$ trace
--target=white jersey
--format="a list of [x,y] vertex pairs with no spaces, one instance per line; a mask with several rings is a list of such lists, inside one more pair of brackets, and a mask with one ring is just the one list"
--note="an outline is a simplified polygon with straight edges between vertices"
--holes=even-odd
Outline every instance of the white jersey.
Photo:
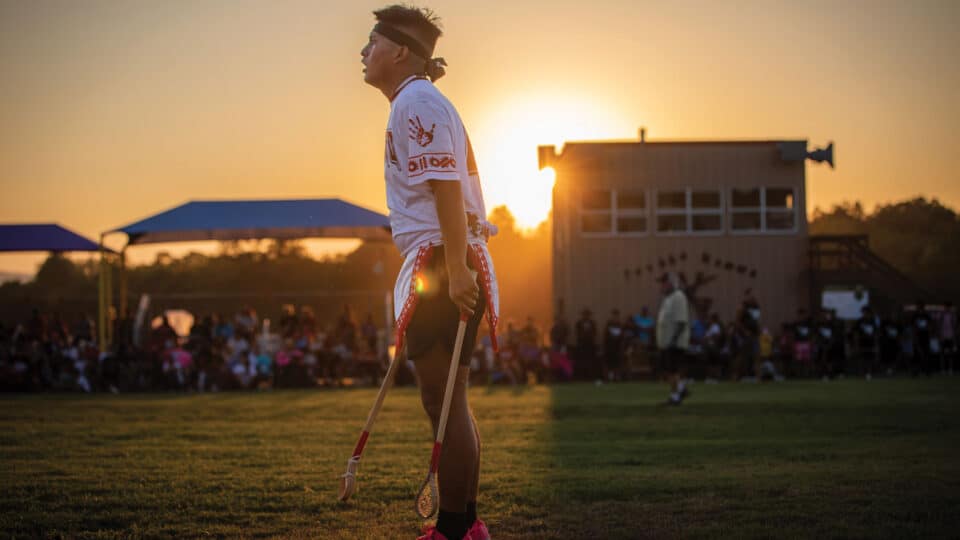
[[476,162],[468,136],[458,113],[446,97],[426,78],[413,76],[401,83],[392,100],[385,142],[385,174],[387,201],[393,240],[405,258],[417,247],[429,244],[440,244],[442,238],[434,195],[427,180],[460,181],[468,225],[467,243],[484,243],[489,230]]
[[489,302],[486,312],[492,344],[497,349],[496,329],[498,324],[499,302],[498,286],[492,260],[486,245],[486,238],[496,233],[496,227],[486,221],[486,214],[475,157],[464,126],[456,110],[431,82],[421,76],[413,76],[401,83],[391,100],[391,110],[386,132],[385,163],[386,192],[393,238],[404,259],[394,290],[394,313],[397,323],[395,344],[400,351],[405,331],[417,304],[416,276],[422,269],[433,247],[443,243],[434,194],[427,180],[460,182],[466,216],[468,256],[481,277],[480,281]]
[[689,313],[688,301],[681,289],[676,289],[664,298],[659,311],[657,322],[657,346],[662,350],[667,348],[676,332],[677,323],[685,324],[677,339],[676,346],[681,349],[689,349],[690,334]]

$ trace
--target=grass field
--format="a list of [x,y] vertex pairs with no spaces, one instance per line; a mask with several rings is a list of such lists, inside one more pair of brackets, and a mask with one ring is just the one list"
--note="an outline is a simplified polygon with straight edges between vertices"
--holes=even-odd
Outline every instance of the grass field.
[[[670,538],[765,537],[788,538],[902,538],[957,537],[960,506],[960,378],[904,380],[695,385],[690,401],[677,409],[654,406],[666,396],[661,385],[637,384],[475,388],[470,391],[484,441],[480,511],[495,538]],[[421,525],[413,511],[413,496],[428,466],[431,436],[414,388],[393,389],[368,444],[359,475],[360,492],[346,505],[336,502],[336,485],[376,392],[371,389],[189,395],[54,395],[0,396],[0,537],[56,537],[79,538],[178,537],[414,538]]]

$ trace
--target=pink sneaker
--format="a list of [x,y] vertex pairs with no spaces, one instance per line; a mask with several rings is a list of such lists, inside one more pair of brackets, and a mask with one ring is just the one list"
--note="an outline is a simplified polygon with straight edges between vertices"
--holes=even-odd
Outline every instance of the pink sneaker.
[[490,540],[489,532],[484,522],[478,519],[477,519],[468,531],[463,540]]
[[[436,529],[436,527],[431,525],[423,529],[423,535],[418,537],[417,540],[448,540],[445,536]],[[469,532],[468,535],[469,538]]]

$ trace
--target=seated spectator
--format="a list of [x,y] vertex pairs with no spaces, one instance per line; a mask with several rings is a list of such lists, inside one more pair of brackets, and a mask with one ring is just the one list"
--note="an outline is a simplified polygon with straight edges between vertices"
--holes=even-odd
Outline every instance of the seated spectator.
[[329,386],[334,385],[339,378],[341,373],[340,360],[340,356],[333,350],[334,344],[334,327],[328,326],[325,330],[318,333],[316,339],[311,346],[317,357],[317,371],[318,383]]
[[208,346],[212,339],[214,332],[214,325],[212,316],[207,315],[201,318],[195,319],[190,331],[189,338],[192,348],[204,346]]
[[519,342],[517,345],[517,352],[522,366],[525,372],[531,374],[534,379],[538,382],[544,382],[546,373],[546,367],[541,361],[540,332],[534,323],[533,317],[528,317],[526,324],[519,334]]
[[371,384],[376,385],[380,380],[384,372],[384,368],[380,358],[377,356],[376,351],[369,348],[367,341],[360,341],[358,349],[353,356],[352,368],[351,371],[354,376],[362,378],[369,378]]
[[71,331],[74,339],[82,339],[88,342],[94,341],[94,325],[91,319],[88,315],[82,315],[75,321]]
[[301,386],[300,376],[303,365],[302,360],[303,353],[300,349],[296,348],[292,339],[285,340],[283,348],[276,353],[277,381],[277,386],[287,387],[289,388]]
[[255,310],[249,306],[244,306],[238,313],[235,318],[235,332],[243,334],[249,341],[256,334],[256,330],[258,326],[258,318]]
[[502,354],[507,351],[501,351],[501,354],[497,356],[493,368],[490,373],[490,384],[505,384],[516,385],[518,382],[518,375],[522,373],[522,369],[512,354]]
[[165,343],[159,358],[161,370],[160,377],[163,390],[180,389],[183,387],[183,377],[182,372],[179,368],[178,360],[175,355],[175,350],[177,346],[175,341],[168,339]]
[[299,317],[297,317],[294,305],[290,304],[284,304],[281,309],[281,316],[279,322],[279,326],[280,334],[283,339],[291,339],[295,338],[299,331],[300,325]]
[[162,352],[167,348],[168,342],[176,342],[179,337],[171,325],[166,315],[162,315],[161,324],[152,330],[149,341],[149,346],[153,351]]
[[183,389],[192,381],[193,369],[193,357],[191,353],[187,351],[179,344],[175,344],[173,348],[170,352],[176,373],[178,388]]
[[39,309],[34,308],[30,319],[27,323],[25,327],[26,336],[28,341],[32,341],[45,342],[47,338],[47,322],[45,317],[41,314]]
[[469,382],[471,386],[488,383],[489,377],[489,367],[487,363],[482,336],[477,342],[471,355],[470,364],[470,369]]
[[707,326],[704,323],[700,318],[695,316],[691,321],[690,334],[690,348],[687,350],[692,354],[699,354],[703,352],[704,343]]
[[354,319],[350,306],[345,304],[337,325],[335,333],[337,342],[335,349],[342,359],[350,359],[357,348],[357,325]]
[[246,354],[250,349],[250,343],[242,333],[240,334],[236,334],[228,339],[226,345],[228,354],[232,355],[237,354]]
[[233,375],[235,383],[237,388],[244,389],[250,388],[253,380],[256,375],[256,367],[250,361],[249,353],[241,353],[234,356],[229,363],[229,367],[230,371]]
[[257,345],[252,353],[253,354],[256,370],[256,383],[263,387],[272,387],[274,378],[273,367],[273,359]]
[[648,306],[643,306],[639,315],[635,315],[634,319],[639,329],[638,334],[638,338],[643,346],[648,349],[653,348],[653,332],[655,328],[655,321],[650,315]]
[[561,349],[551,350],[549,354],[551,380],[561,382],[567,382],[573,380],[573,365],[565,349]]
[[222,313],[218,313],[215,317],[215,326],[214,337],[222,342],[225,342],[234,336],[234,325],[227,319],[226,319]]
[[309,347],[316,338],[319,329],[315,315],[311,306],[302,305],[299,321],[299,332],[296,334],[298,347],[303,348]]
[[722,358],[722,352],[726,344],[727,337],[718,314],[713,312],[710,317],[709,325],[704,335],[704,347],[706,354],[706,360],[705,379],[718,380],[723,377],[723,368],[725,364]]

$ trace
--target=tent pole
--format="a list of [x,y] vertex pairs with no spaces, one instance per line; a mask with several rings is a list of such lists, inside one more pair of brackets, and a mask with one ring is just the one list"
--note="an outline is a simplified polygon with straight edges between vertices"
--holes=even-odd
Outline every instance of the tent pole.
[[128,315],[128,287],[126,267],[126,251],[129,244],[121,250],[119,257],[120,267],[119,267],[120,297],[119,318],[122,320],[126,319]]
[[104,244],[104,234],[100,235],[100,265],[98,275],[98,317],[97,321],[98,343],[100,352],[105,352],[106,348],[106,322],[105,282],[106,254]]
[[[106,311],[107,327],[106,325],[107,341],[107,345],[112,346],[114,342],[114,324],[116,317],[116,309],[114,305],[114,298],[112,269],[112,264],[108,264],[105,275],[106,279],[106,303],[107,307]],[[113,262],[108,259],[108,263]]]

